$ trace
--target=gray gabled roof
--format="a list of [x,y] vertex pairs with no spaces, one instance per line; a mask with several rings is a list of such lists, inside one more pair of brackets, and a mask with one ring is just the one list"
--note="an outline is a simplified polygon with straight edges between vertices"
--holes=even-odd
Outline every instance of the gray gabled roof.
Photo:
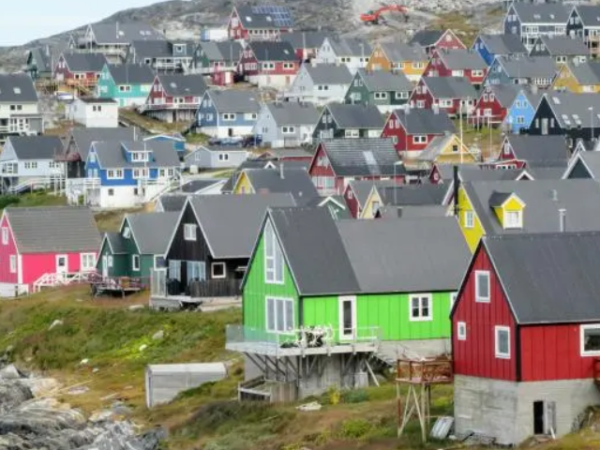
[[[433,218],[394,220],[350,220],[338,221],[337,226],[362,293],[421,292],[456,291],[460,285],[465,269],[470,259],[470,253],[457,221],[454,217],[437,217]],[[411,263],[405,262],[408,254]]]
[[367,71],[364,69],[359,69],[356,76],[360,76],[367,90],[371,92],[411,92],[413,88],[413,84],[408,79],[401,71],[397,73],[385,71]]
[[[143,41],[135,40],[131,45],[135,52],[137,62],[142,62],[144,58],[164,58],[185,57],[192,58],[195,48],[195,43],[191,41],[176,41],[172,42],[162,39],[160,40],[147,40]],[[177,45],[185,45],[185,54],[176,54],[174,47]]]
[[403,41],[396,41],[383,43],[379,45],[389,60],[393,63],[410,62],[427,61],[428,57],[423,48],[415,44],[411,45]]
[[122,254],[126,254],[127,252],[126,242],[121,233],[117,232],[106,232],[103,239],[107,240],[110,247],[111,252],[113,255]]
[[283,33],[280,39],[285,42],[289,42],[295,49],[316,49],[320,48],[326,38],[334,35],[330,32],[318,31],[295,31],[297,32]]
[[262,222],[268,207],[287,207],[296,206],[293,196],[289,193],[279,194],[195,196],[189,198],[189,203],[192,207],[199,222],[200,228],[210,249],[212,257],[216,259],[241,258],[248,258],[251,254]]
[[522,2],[515,2],[511,5],[522,23],[550,24],[566,25],[571,9],[567,5],[556,3],[537,4]]
[[56,156],[62,153],[63,148],[63,144],[61,140],[58,136],[10,136],[7,140],[11,145],[15,152],[17,159],[22,160],[54,160]]
[[8,103],[12,102],[25,103],[35,103],[39,100],[32,80],[26,73],[20,73],[18,74],[0,74],[0,103]]
[[456,131],[456,127],[445,111],[417,108],[407,111],[399,109],[394,111],[394,115],[408,132],[410,134],[438,134],[453,133]]
[[441,164],[436,166],[442,180],[453,182],[453,171],[455,166],[458,166],[458,175],[460,181],[487,181],[510,180],[515,180],[522,174],[523,170],[521,169],[493,169],[471,164],[454,165],[452,164]]
[[314,84],[341,85],[349,85],[351,82],[353,77],[345,64],[340,65],[336,64],[326,64],[326,63],[315,65],[306,62],[303,66],[309,76]]
[[484,237],[482,244],[487,252],[513,314],[517,323],[524,325],[530,324],[573,323],[597,322],[600,318],[600,310],[597,299],[600,288],[600,278],[597,273],[597,268],[600,261],[600,232],[585,232],[583,233],[561,233],[512,235]]
[[82,53],[80,52],[76,53],[64,52],[62,55],[70,72],[101,72],[107,62],[105,55],[101,53]]
[[490,85],[485,87],[484,92],[492,92],[496,98],[503,107],[510,107],[517,96],[520,92],[520,87],[516,85],[512,84],[500,84],[498,85]]
[[97,228],[93,213],[90,209],[83,207],[39,207],[27,208],[9,207],[5,210],[20,254],[29,253],[56,253],[81,252],[85,251],[96,252],[101,242],[101,236]]
[[303,125],[315,125],[319,119],[320,113],[314,105],[310,104],[304,104],[293,102],[279,102],[275,103],[266,103],[265,106],[269,111],[278,126],[290,125],[294,125],[298,126]]
[[521,54],[526,55],[528,52],[518,35],[514,34],[484,34],[479,36],[482,41],[491,54],[496,55],[510,55]]
[[591,176],[595,179],[600,180],[600,152],[596,151],[583,151],[578,153],[576,157],[579,158],[589,171]]
[[193,194],[206,189],[225,182],[225,179],[212,178],[207,179],[194,179],[187,182],[181,187],[181,191],[188,194]]
[[[180,166],[180,162],[178,154],[172,143],[165,141],[153,141],[149,142],[131,141],[100,141],[93,144],[96,153],[99,166],[104,169],[117,168],[171,168]],[[126,148],[130,151],[141,150],[152,151],[152,161],[146,162],[127,162],[125,155]]]
[[252,53],[259,62],[266,61],[296,61],[295,51],[291,44],[287,42],[275,41],[253,41],[248,43],[248,47],[252,52]]
[[397,182],[393,180],[351,180],[348,182],[357,201],[360,207],[363,208],[367,200],[373,189],[377,189],[378,190],[384,187],[397,185]]
[[423,77],[422,79],[434,98],[439,99],[464,99],[468,98],[476,100],[479,96],[477,91],[467,78],[461,77]]
[[413,206],[436,205],[442,205],[445,197],[449,190],[449,186],[445,184],[408,184],[410,185],[390,186],[384,187],[379,190],[379,194],[384,205],[399,206]]
[[600,61],[592,61],[591,60],[584,62],[576,62],[570,61],[567,63],[570,71],[573,75],[579,84],[584,85],[596,85],[600,84]]
[[181,212],[187,200],[188,195],[182,194],[168,194],[160,196],[157,202],[161,204],[163,211],[168,212]]
[[245,29],[286,29],[293,28],[294,24],[293,17],[289,8],[285,6],[273,5],[250,5],[244,4],[235,6],[239,20]]
[[440,218],[449,216],[448,206],[442,205],[421,205],[399,206],[388,205],[380,207],[377,211],[377,218],[384,219],[409,219]]
[[210,97],[218,113],[224,113],[228,112],[237,113],[258,113],[260,109],[259,98],[260,94],[254,91],[236,90],[216,90],[210,89],[205,92],[206,96]]
[[71,130],[70,136],[78,150],[82,160],[86,160],[92,143],[96,141],[115,141],[132,140],[135,133],[134,129],[130,128],[75,128]]
[[346,104],[336,103],[331,103],[325,106],[340,129],[372,129],[381,130],[385,123],[384,118],[375,105]]
[[376,176],[388,177],[405,174],[405,167],[399,163],[400,159],[391,139],[377,138],[361,138],[359,139],[335,139],[322,141],[320,145],[327,157],[336,176],[350,177],[363,176],[369,177]]
[[589,50],[582,40],[577,38],[572,38],[568,36],[555,36],[551,37],[545,36],[540,36],[534,45],[532,52],[537,51],[537,45],[540,44],[548,51],[551,56],[586,56],[589,54]]
[[586,27],[593,27],[597,28],[600,27],[600,5],[585,5],[577,5],[574,7],[578,14],[582,24]]
[[173,74],[169,75],[158,75],[159,82],[165,91],[169,96],[182,97],[190,96],[201,97],[207,89],[207,86],[202,75],[196,74]]
[[307,171],[301,168],[287,168],[283,162],[283,169],[280,165],[279,169],[246,169],[242,172],[246,175],[256,194],[275,193],[288,193],[292,194],[298,205],[304,205],[319,195],[310,176]]
[[116,65],[108,64],[108,69],[116,85],[143,85],[145,84],[150,85],[154,82],[155,75],[150,66],[146,65],[132,64],[122,64]]
[[526,135],[508,135],[506,139],[512,149],[514,154],[517,159],[525,161],[533,165],[555,165],[554,162],[564,165],[570,156],[565,137],[561,135],[532,136]]
[[[467,182],[461,183],[487,235],[500,234],[544,233],[559,231],[559,209],[567,209],[567,231],[583,231],[600,230],[600,184],[594,180],[537,180],[532,182],[528,181],[495,181]],[[500,223],[489,203],[493,194],[498,192],[517,195],[525,204],[523,215],[523,229],[504,229]]]
[[236,62],[240,59],[243,49],[241,45],[238,41],[229,41],[215,42],[209,41],[211,42],[201,42],[199,46],[203,51],[209,61],[223,61],[227,63]]
[[134,214],[127,214],[125,218],[129,225],[140,253],[150,255],[164,255],[167,251],[169,242],[177,223],[180,213],[176,211],[174,212],[140,213]]
[[554,58],[547,56],[540,56],[536,57],[530,56],[522,56],[518,55],[512,56],[505,56],[501,55],[496,58],[504,69],[507,75],[512,78],[552,78],[556,75],[557,67]]
[[153,28],[147,23],[139,22],[130,22],[128,23],[117,22],[113,23],[99,23],[90,25],[94,35],[96,44],[129,44],[134,41],[138,40],[158,40],[165,39],[164,35]]
[[488,67],[486,62],[477,51],[468,49],[440,49],[437,53],[439,57],[447,68],[451,70],[484,70]]
[[532,90],[529,88],[523,88],[522,91],[530,105],[536,110],[539,105],[539,104],[544,96],[544,91],[536,90]]
[[[562,129],[582,127],[589,128],[596,126],[600,123],[600,95],[592,93],[578,94],[567,92],[556,92],[548,91],[545,95],[542,101],[546,101],[554,113],[557,121]],[[593,118],[591,113],[590,108],[593,108]]]
[[422,47],[429,47],[435,45],[442,37],[445,31],[441,30],[420,30],[415,33],[409,42],[410,45],[414,45],[416,44]]
[[368,57],[371,55],[372,49],[371,45],[366,40],[354,38],[336,38],[330,37],[328,41],[335,55],[339,57]]
[[48,47],[35,47],[30,50],[29,53],[31,57],[35,62],[38,72],[47,72],[52,71],[52,56]]

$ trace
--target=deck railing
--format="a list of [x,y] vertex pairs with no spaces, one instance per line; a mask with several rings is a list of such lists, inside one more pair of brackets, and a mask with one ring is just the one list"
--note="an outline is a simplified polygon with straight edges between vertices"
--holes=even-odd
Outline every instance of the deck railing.
[[239,297],[241,294],[241,280],[231,279],[219,279],[196,281],[192,281],[186,285],[176,280],[168,280],[166,269],[157,269],[151,271],[151,295],[154,297],[168,298],[170,296],[188,296],[192,298],[232,297]]

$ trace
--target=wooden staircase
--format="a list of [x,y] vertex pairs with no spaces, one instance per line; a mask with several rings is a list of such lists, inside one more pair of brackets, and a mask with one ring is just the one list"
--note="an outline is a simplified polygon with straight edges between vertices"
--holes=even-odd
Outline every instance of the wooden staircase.
[[33,292],[39,292],[44,288],[51,288],[76,284],[85,284],[90,283],[92,279],[96,277],[96,271],[88,271],[84,272],[62,273],[46,273],[33,283]]

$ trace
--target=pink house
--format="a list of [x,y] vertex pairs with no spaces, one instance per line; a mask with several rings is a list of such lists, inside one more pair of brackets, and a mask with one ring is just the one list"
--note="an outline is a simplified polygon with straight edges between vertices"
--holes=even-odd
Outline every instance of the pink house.
[[75,207],[56,207],[20,208],[8,207],[4,211],[0,220],[0,297],[8,297],[33,292],[42,279],[48,280],[70,274],[95,270],[97,250],[100,244],[100,234],[96,226],[93,214],[90,209]]

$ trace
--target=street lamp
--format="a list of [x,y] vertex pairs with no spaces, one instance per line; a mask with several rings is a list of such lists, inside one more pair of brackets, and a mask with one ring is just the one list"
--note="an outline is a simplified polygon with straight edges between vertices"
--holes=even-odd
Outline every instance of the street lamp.
[[590,118],[591,136],[590,141],[593,142],[594,138],[594,117],[593,113],[594,111],[594,107],[592,106],[588,108],[590,111]]

